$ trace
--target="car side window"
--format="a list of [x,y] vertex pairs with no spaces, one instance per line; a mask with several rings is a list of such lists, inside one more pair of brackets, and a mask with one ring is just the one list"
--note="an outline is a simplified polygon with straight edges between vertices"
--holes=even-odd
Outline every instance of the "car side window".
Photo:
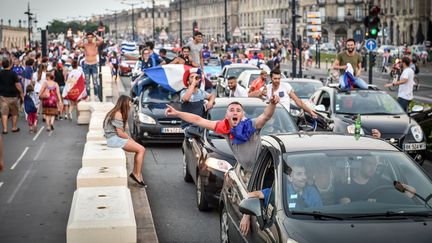
[[324,105],[324,106],[327,112],[328,111],[330,110],[330,105],[331,103],[330,98],[330,94],[328,92],[324,91],[321,94],[320,98],[319,96],[319,100],[317,104],[318,105]]

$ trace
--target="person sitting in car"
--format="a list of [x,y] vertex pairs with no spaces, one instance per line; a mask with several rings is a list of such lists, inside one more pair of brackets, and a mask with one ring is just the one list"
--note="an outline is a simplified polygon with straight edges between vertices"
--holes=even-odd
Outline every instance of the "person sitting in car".
[[190,52],[191,50],[189,46],[186,46],[182,47],[181,55],[180,55],[170,62],[170,64],[182,64],[194,67],[199,67],[199,65],[192,60],[192,57],[190,57]]
[[[205,117],[205,112],[213,107],[215,96],[212,94],[210,94],[200,88],[201,78],[201,73],[200,69],[196,68],[192,68],[185,72],[183,80],[184,84],[187,88],[182,90],[180,94],[180,98],[182,102],[181,107],[182,111],[188,112],[197,115],[201,117]],[[197,126],[183,120],[181,127],[185,130],[185,134],[187,137],[191,133],[201,132],[200,131]],[[207,104],[204,104],[205,100],[208,100]],[[190,130],[194,128],[195,132]]]
[[[290,162],[286,172],[288,176],[289,183],[286,188],[287,188],[287,194],[286,198],[288,199],[287,205],[290,210],[295,210],[312,207],[319,207],[324,206],[319,192],[315,186],[307,184],[306,168],[304,163],[298,162]],[[273,200],[271,196],[272,188],[266,188],[261,190],[248,193],[248,198],[257,198],[264,199],[264,206],[266,207]],[[243,235],[247,235],[249,231],[250,225],[250,215],[244,214],[240,223],[240,230]]]

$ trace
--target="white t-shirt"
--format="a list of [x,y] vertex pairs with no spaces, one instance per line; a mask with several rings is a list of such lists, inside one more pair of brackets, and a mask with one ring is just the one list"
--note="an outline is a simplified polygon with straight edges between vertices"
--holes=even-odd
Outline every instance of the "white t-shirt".
[[189,46],[191,50],[190,52],[190,56],[191,56],[193,61],[197,64],[200,65],[200,54],[203,48],[203,43],[201,43],[195,44],[193,40],[186,44],[188,45],[185,46]]
[[35,93],[39,93],[39,90],[40,92],[42,86],[46,81],[46,72],[42,72],[41,78],[38,83],[38,72],[35,72],[34,74],[33,72],[32,81],[35,83],[34,90]]
[[234,92],[231,89],[230,92],[229,97],[248,97],[248,93],[245,88],[240,85],[237,84],[236,88]]
[[[278,89],[276,90],[275,95],[277,95],[280,97],[280,101],[279,103],[285,107],[289,112],[290,110],[290,103],[291,99],[289,95],[289,93],[293,90],[291,85],[289,83],[281,82]],[[272,94],[273,93],[272,88],[272,84],[268,84],[270,85],[267,85],[267,101],[269,101]]]
[[413,70],[410,68],[408,67],[404,69],[400,77],[400,80],[405,79],[409,80],[406,83],[399,85],[398,93],[398,97],[402,98],[406,100],[412,100],[413,98],[414,74],[415,75]]

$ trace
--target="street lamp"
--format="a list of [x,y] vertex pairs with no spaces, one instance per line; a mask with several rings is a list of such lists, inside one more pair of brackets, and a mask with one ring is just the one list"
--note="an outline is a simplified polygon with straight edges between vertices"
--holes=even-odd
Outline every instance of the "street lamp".
[[134,28],[135,23],[133,22],[135,22],[134,17],[134,6],[141,4],[143,3],[141,2],[133,2],[131,3],[123,1],[120,3],[126,5],[131,6],[132,10],[132,37],[133,41],[136,41],[135,34],[135,26]]
[[179,19],[180,17],[179,26],[179,32],[180,46],[182,46],[182,4],[181,6],[182,0],[179,0]]

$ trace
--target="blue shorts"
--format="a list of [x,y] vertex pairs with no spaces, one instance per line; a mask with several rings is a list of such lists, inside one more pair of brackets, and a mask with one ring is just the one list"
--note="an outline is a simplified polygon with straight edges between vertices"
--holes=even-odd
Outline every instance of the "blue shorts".
[[107,146],[113,148],[123,148],[126,144],[128,140],[128,139],[121,138],[118,136],[113,136],[109,138],[107,138]]

